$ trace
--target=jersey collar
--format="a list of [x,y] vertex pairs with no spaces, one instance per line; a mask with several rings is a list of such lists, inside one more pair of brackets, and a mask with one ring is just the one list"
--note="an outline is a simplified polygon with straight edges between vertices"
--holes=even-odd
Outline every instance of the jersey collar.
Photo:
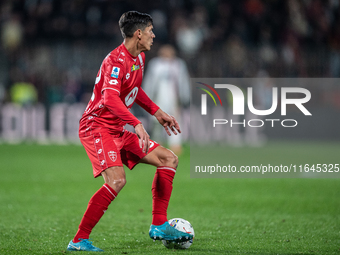
[[136,61],[138,57],[139,56],[133,56],[127,49],[124,44],[123,42],[122,45],[123,51],[127,54],[125,55],[129,56],[135,63]]

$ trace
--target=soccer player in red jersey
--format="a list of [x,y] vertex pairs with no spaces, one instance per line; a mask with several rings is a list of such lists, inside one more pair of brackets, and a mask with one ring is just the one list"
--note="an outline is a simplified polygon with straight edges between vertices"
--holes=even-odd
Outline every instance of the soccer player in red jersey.
[[[123,164],[132,170],[137,163],[145,163],[157,167],[152,186],[153,203],[152,208],[152,222],[148,235],[155,240],[170,240],[175,241],[192,239],[192,235],[178,231],[169,225],[167,219],[167,209],[172,190],[172,185],[178,162],[177,156],[171,151],[151,140],[143,125],[129,110],[135,102],[156,118],[165,129],[168,135],[180,133],[180,128],[175,118],[162,111],[146,94],[141,87],[144,69],[145,57],[144,51],[150,51],[155,35],[153,31],[152,19],[150,15],[133,11],[123,13],[119,21],[119,26],[124,39],[123,43],[107,55],[102,63],[96,78],[92,96],[80,121],[79,134],[80,139],[92,163],[94,177],[103,176],[104,184],[92,197],[84,214],[75,237],[70,242],[67,249],[75,251],[79,250],[86,251],[103,251],[89,242],[89,236],[92,230],[126,183],[126,179]],[[124,129],[125,124],[133,125],[135,134]]]

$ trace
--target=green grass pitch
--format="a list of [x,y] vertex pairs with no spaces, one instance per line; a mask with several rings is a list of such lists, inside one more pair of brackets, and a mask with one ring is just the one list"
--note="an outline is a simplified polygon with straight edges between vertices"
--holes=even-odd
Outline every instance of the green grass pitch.
[[[106,254],[340,254],[340,179],[191,179],[189,171],[189,151],[187,147],[180,159],[180,164],[174,182],[174,188],[168,212],[168,218],[179,217],[189,220],[195,229],[196,237],[192,246],[187,250],[168,250],[159,242],[153,242],[147,234],[151,221],[151,185],[155,168],[141,164],[132,171],[127,170],[127,184],[110,207],[92,233],[91,237],[95,245],[105,250]],[[93,179],[91,165],[82,146],[44,146],[24,144],[20,145],[11,145],[1,144],[0,149],[0,254],[65,254],[67,245],[73,237],[91,196],[103,183],[102,178]],[[319,154],[321,149],[326,155],[339,155],[334,150],[340,151],[340,144],[312,143],[306,144],[296,142],[294,146],[289,147],[291,157],[306,157],[306,162]],[[252,157],[241,157],[245,164],[251,165],[252,161],[265,148],[247,149],[246,153],[252,153]],[[304,146],[309,149],[308,155],[299,153]],[[282,149],[278,143],[271,146],[273,150]],[[237,155],[240,155],[241,148],[237,148]],[[335,156],[334,161],[339,161],[339,156]]]

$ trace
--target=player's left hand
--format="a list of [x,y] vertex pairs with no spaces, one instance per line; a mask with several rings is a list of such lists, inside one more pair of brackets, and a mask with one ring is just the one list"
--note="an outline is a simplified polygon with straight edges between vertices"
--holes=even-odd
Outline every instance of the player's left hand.
[[180,127],[176,119],[172,116],[171,116],[160,109],[158,109],[154,115],[158,121],[164,128],[168,135],[171,136],[171,134],[170,130],[171,130],[173,134],[178,135],[176,134],[181,133]]

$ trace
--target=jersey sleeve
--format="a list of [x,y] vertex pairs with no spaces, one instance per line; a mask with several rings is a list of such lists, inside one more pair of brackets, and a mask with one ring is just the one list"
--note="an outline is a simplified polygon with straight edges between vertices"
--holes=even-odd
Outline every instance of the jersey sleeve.
[[112,62],[108,60],[104,64],[104,65],[101,69],[103,73],[103,86],[101,92],[102,94],[104,90],[112,90],[118,92],[118,95],[120,95],[122,82],[124,75],[124,68],[122,64],[118,62]]
[[158,106],[150,99],[142,88],[140,88],[138,94],[136,98],[136,103],[149,113],[149,114],[154,115],[155,113],[159,108],[159,106]]
[[110,112],[125,122],[133,126],[134,128],[137,124],[141,123],[126,107],[123,103],[117,91],[115,90],[107,89],[103,91],[104,95],[104,105],[108,108]]

